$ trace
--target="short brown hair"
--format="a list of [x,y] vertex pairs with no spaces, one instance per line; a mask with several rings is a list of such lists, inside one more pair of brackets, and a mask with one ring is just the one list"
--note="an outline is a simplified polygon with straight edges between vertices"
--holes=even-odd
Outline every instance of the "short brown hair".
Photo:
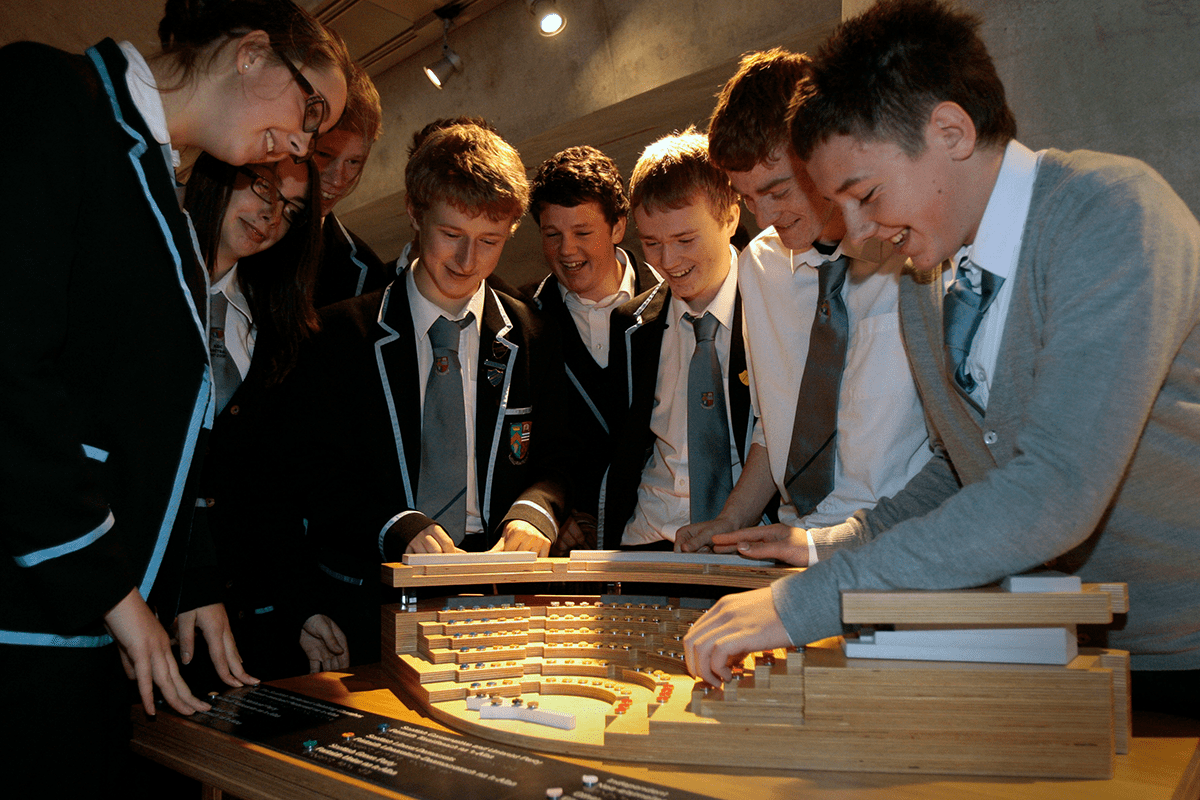
[[640,156],[630,179],[630,199],[633,210],[644,205],[648,211],[680,208],[685,205],[700,191],[704,194],[713,217],[723,224],[729,221],[737,206],[738,196],[725,173],[709,158],[707,137],[693,127],[684,132],[668,135],[647,146]]
[[475,124],[457,124],[431,132],[409,160],[405,169],[405,185],[408,201],[418,222],[437,201],[444,201],[467,214],[484,213],[492,220],[513,219],[513,231],[529,204],[529,185],[519,153],[498,135]]
[[368,73],[356,63],[352,63],[348,82],[346,103],[342,115],[332,130],[341,130],[361,135],[369,146],[377,141],[382,132],[382,112],[380,95]]
[[736,72],[722,88],[708,128],[709,153],[714,162],[725,171],[746,172],[765,162],[781,147],[790,148],[788,105],[798,82],[811,73],[811,62],[807,55],[775,48],[770,50],[749,53],[743,56]]

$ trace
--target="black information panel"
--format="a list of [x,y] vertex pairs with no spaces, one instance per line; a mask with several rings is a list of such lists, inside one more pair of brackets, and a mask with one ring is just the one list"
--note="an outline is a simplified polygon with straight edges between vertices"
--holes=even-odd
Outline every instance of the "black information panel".
[[361,712],[278,688],[263,685],[225,691],[219,696],[206,698],[214,705],[211,711],[190,716],[191,721],[423,800],[479,798],[489,800],[541,800],[550,796],[580,800],[694,800],[705,796],[583,767],[492,742],[392,720],[376,714]]

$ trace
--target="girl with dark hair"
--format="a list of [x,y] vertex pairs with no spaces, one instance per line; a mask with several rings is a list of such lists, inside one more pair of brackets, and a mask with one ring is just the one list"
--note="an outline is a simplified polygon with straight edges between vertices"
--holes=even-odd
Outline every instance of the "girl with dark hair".
[[[231,167],[208,156],[199,157],[187,185],[184,204],[193,218],[210,273],[210,348],[217,398],[217,412],[201,479],[196,526],[211,532],[225,588],[224,598],[242,655],[256,676],[280,677],[303,673],[307,665],[297,637],[302,621],[292,619],[287,582],[272,579],[297,546],[272,509],[268,470],[263,465],[263,425],[269,424],[272,390],[294,366],[300,345],[319,326],[310,295],[321,253],[319,177],[313,162]],[[189,672],[189,682],[210,678],[201,665],[198,674]]]
[[[38,790],[56,796],[88,791],[112,778],[126,748],[128,707],[120,672],[136,680],[146,714],[155,714],[154,692],[181,714],[209,708],[182,681],[163,622],[178,621],[182,660],[188,660],[195,629],[200,628],[219,676],[233,686],[253,680],[242,670],[219,593],[210,547],[190,530],[195,493],[193,465],[214,415],[206,329],[206,275],[177,196],[173,171],[176,148],[195,147],[233,164],[306,156],[315,136],[334,125],[344,106],[349,58],[340,40],[287,0],[170,0],[160,30],[164,52],[146,59],[133,45],[105,40],[80,57],[26,41],[0,48],[0,74],[6,106],[22,119],[0,129],[8,176],[20,189],[0,198],[0,496],[0,602],[0,685],[21,686],[5,700],[6,725],[0,737],[0,767],[38,776]],[[70,768],[64,769],[56,742],[66,720],[79,747],[70,750]]]

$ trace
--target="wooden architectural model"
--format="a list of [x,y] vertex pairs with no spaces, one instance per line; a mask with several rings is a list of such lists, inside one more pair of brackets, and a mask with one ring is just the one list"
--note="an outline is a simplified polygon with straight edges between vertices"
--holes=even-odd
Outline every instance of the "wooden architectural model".
[[[776,768],[1088,778],[1110,778],[1114,752],[1127,752],[1129,732],[1128,657],[1125,652],[1082,648],[1064,665],[847,658],[840,639],[748,656],[724,687],[711,687],[688,676],[683,665],[682,638],[703,610],[685,599],[526,596],[495,601],[476,596],[457,603],[384,608],[384,667],[432,717],[461,732],[546,752],[618,760]],[[1124,585],[1084,585],[1079,592],[1008,593],[997,588],[949,592],[847,593],[843,599],[843,622],[869,625],[930,624],[979,628],[1058,627],[1107,622],[1127,608]],[[685,561],[608,559],[592,554],[586,558],[483,562],[466,557],[385,566],[385,580],[396,587],[576,581],[729,582],[738,586],[761,585],[792,570],[694,557]]]

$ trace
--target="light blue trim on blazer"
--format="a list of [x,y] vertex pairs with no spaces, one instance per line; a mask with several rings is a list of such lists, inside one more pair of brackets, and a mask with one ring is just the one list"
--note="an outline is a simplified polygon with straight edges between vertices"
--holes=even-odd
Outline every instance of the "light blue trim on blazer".
[[0,630],[0,644],[13,645],[88,648],[101,647],[113,643],[111,635],[64,637],[55,634]]
[[360,273],[355,292],[355,296],[361,296],[368,272],[368,268],[366,264],[357,258],[357,248],[350,234],[343,224],[334,215],[333,219],[343,234],[350,248],[350,260],[360,269]]
[[385,289],[376,323],[390,335],[375,342],[376,360],[382,388],[392,426],[394,440],[403,481],[406,503],[411,508],[415,506],[414,498],[405,454],[404,445],[394,399],[382,354],[382,347],[397,340],[400,333],[383,322],[393,288],[402,282],[397,280]]
[[82,549],[93,543],[110,530],[115,522],[111,510],[104,521],[98,526],[87,533],[71,541],[47,548],[32,552],[24,556],[17,556],[13,558],[20,567],[29,568],[50,560],[67,555]]
[[[495,463],[500,444],[507,413],[507,408],[510,386],[514,370],[513,368],[519,349],[518,345],[503,338],[514,327],[493,289],[486,287],[504,322],[504,327],[495,334],[495,340],[508,348],[509,354],[506,363],[504,382],[499,403],[499,408],[489,460],[484,488],[484,496],[480,508],[480,514],[485,523],[485,531],[489,523],[488,520]],[[479,349],[483,352],[482,336]]]
[[[154,551],[139,588],[144,598],[149,595],[164,557],[170,533],[174,526],[188,472],[190,468],[201,426],[211,427],[213,416],[210,368],[206,359],[204,371],[197,391],[173,486],[170,500],[163,517]],[[206,354],[207,350],[207,325],[200,318],[183,273],[183,262],[168,224],[150,190],[140,159],[149,147],[141,135],[127,124],[121,111],[111,75],[97,49],[93,47],[87,50],[87,54],[97,70],[109,99],[115,119],[136,142],[129,152],[130,161],[151,209],[160,228],[175,265],[177,278]],[[195,245],[194,231],[192,237]]]

